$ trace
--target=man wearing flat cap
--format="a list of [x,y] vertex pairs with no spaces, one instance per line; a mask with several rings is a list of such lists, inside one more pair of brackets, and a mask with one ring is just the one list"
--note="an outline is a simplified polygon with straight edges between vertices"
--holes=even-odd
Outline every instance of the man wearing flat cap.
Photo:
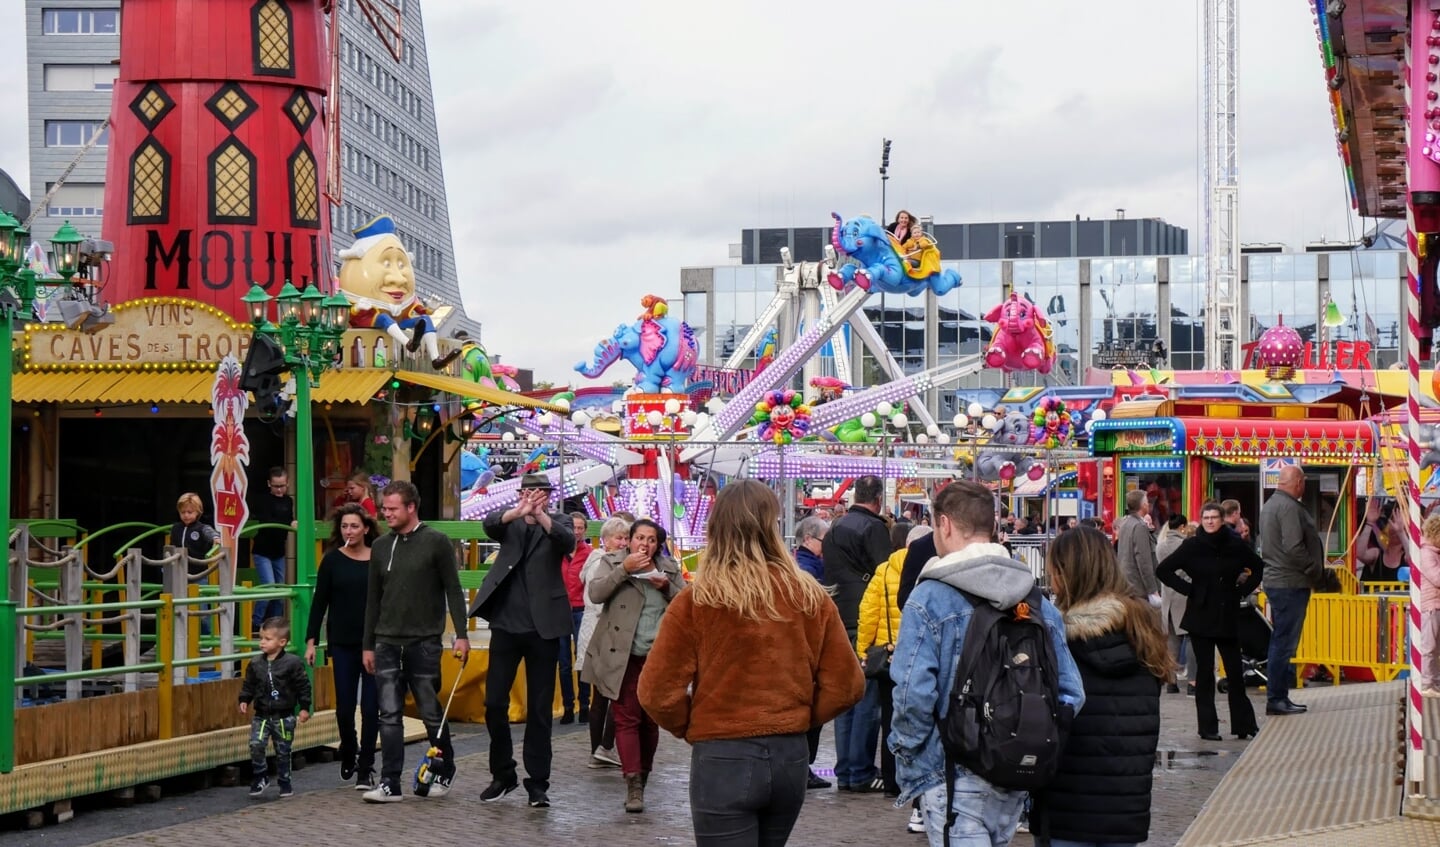
[[551,766],[551,734],[557,663],[562,638],[572,631],[571,611],[561,569],[563,559],[573,551],[576,542],[571,519],[559,512],[547,512],[553,488],[546,473],[526,473],[522,478],[515,507],[489,514],[482,522],[487,536],[500,544],[499,554],[486,577],[469,614],[484,618],[490,627],[489,660],[486,683],[485,722],[490,738],[489,762],[493,783],[480,795],[484,802],[499,800],[519,786],[508,715],[510,692],[521,660],[526,664],[527,714],[523,754],[529,806],[538,808],[549,807],[548,789]]

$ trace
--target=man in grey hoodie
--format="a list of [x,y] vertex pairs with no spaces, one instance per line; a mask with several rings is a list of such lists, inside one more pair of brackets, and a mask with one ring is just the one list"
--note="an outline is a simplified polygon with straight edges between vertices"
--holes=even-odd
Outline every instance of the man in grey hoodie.
[[[974,607],[961,590],[985,600],[1000,609],[1011,609],[1031,592],[1035,580],[1026,566],[1010,557],[1004,547],[993,541],[996,526],[994,495],[980,483],[960,481],[948,485],[933,498],[934,534],[938,556],[925,566],[905,605],[891,665],[891,676],[895,684],[893,721],[888,743],[895,755],[900,792],[897,808],[918,796],[930,847],[985,844],[1007,845],[1016,829],[1027,792],[1001,789],[959,765],[953,774],[955,823],[946,846],[943,833],[947,820],[946,763],[937,721],[947,711],[957,663]],[[1042,600],[1041,613],[1055,648],[1060,700],[1078,712],[1085,701],[1080,674],[1067,645],[1062,616],[1049,600]]]

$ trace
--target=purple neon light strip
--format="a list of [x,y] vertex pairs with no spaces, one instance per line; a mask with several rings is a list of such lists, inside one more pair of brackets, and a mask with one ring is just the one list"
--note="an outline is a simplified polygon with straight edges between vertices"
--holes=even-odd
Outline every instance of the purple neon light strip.
[[811,430],[829,428],[874,410],[880,402],[896,403],[923,392],[925,388],[916,384],[917,379],[908,377],[903,379],[867,390],[814,407],[811,417]]
[[580,456],[607,464],[616,464],[618,445],[592,430],[578,430],[569,424],[558,422],[548,428],[542,427],[531,418],[526,417],[513,422],[517,428],[540,436],[554,438],[562,434],[566,441],[565,448]]

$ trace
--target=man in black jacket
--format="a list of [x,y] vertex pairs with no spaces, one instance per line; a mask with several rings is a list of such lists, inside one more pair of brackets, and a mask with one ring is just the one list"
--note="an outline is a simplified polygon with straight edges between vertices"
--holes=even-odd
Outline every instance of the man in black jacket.
[[433,782],[416,785],[416,793],[436,799],[449,793],[456,768],[449,726],[442,721],[443,710],[439,700],[442,642],[447,610],[456,632],[453,648],[462,665],[468,657],[467,621],[453,544],[444,534],[420,522],[417,512],[420,495],[412,483],[398,480],[387,484],[382,493],[382,512],[391,532],[378,539],[372,547],[362,647],[362,664],[377,680],[382,756],[381,781],[362,796],[366,802],[381,803],[402,800],[400,779],[404,766],[403,712],[406,689],[412,694],[432,745],[440,749],[441,761],[432,768]]
[[549,807],[548,791],[552,757],[551,734],[557,663],[561,641],[573,629],[571,609],[562,574],[562,562],[576,547],[572,520],[561,512],[547,513],[552,487],[547,475],[535,473],[523,475],[516,507],[487,515],[483,523],[487,536],[501,545],[469,614],[485,618],[490,627],[489,660],[486,683],[485,722],[490,738],[489,762],[493,781],[481,795],[482,802],[496,801],[519,786],[509,721],[509,697],[520,662],[525,661],[528,705],[523,755],[527,778],[525,782],[531,808]]
[[[287,549],[290,532],[282,528],[258,529],[251,542],[251,554],[257,580],[262,585],[287,583]],[[249,520],[257,524],[278,524],[287,527],[293,526],[296,520],[294,499],[288,494],[288,475],[285,468],[276,466],[269,470],[267,491],[258,495],[251,510]],[[255,602],[252,619],[252,630],[258,632],[263,621],[269,618],[281,616],[284,611],[281,599]]]
[[[858,610],[867,585],[880,563],[888,559],[891,553],[888,527],[879,514],[883,506],[883,482],[875,475],[857,478],[853,488],[855,505],[833,522],[823,541],[824,583],[835,588],[834,599],[847,632],[853,643],[858,627]],[[867,680],[865,695],[858,704],[835,720],[837,760],[835,770],[839,791],[883,791],[884,785],[875,766],[878,735],[878,686],[875,680]]]

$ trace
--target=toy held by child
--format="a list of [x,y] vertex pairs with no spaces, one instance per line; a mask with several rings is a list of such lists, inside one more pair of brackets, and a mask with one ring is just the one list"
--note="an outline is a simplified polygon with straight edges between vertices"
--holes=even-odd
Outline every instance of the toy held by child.
[[266,751],[273,738],[280,798],[293,796],[291,778],[291,750],[297,724],[308,721],[312,704],[310,683],[303,661],[298,656],[284,652],[290,637],[289,623],[282,618],[269,618],[261,624],[259,642],[263,655],[253,658],[247,667],[239,697],[239,712],[251,715],[250,749],[252,764],[251,797],[260,797],[268,787]]

